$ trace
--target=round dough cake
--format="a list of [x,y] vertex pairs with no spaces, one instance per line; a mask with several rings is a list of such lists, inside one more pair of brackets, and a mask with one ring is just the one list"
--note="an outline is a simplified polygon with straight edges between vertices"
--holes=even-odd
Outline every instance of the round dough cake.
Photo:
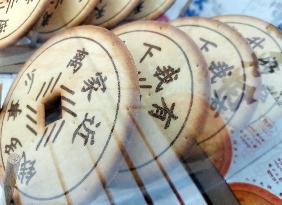
[[235,195],[238,199],[241,205],[282,205],[282,200],[278,198],[278,197],[267,191],[257,186],[245,183],[233,183],[229,185]]
[[[209,118],[202,135],[198,139],[199,143],[215,136],[228,125],[234,128],[239,128],[245,125],[245,123],[249,121],[255,108],[256,104],[253,98],[254,91],[260,83],[257,71],[257,61],[250,47],[240,34],[224,24],[217,21],[198,17],[193,17],[189,18],[183,18],[172,22],[171,24],[182,30],[192,38],[201,50],[208,64],[208,68],[210,72],[211,92]],[[218,120],[224,122],[223,124],[217,123]]]
[[162,15],[165,11],[169,9],[175,1],[176,0],[140,0],[140,2],[138,5],[128,18],[128,20],[132,21],[137,20],[142,20],[140,19],[149,20],[153,20],[157,18]]
[[0,1],[0,48],[6,47],[15,42],[26,33],[28,32],[30,28],[38,19],[46,7],[49,1],[45,0],[21,1],[10,0],[8,1]]
[[124,143],[127,135],[129,118],[127,112],[129,106],[139,99],[139,89],[137,83],[135,66],[131,56],[122,42],[110,32],[102,28],[89,26],[71,28],[51,39],[38,50],[25,65],[10,89],[1,114],[1,163],[4,169],[9,154],[16,153],[22,157],[16,182],[18,198],[23,204],[77,204],[84,203],[88,204],[95,198],[102,187],[102,181],[109,183],[117,170],[120,154],[118,142]]
[[81,0],[77,1],[69,0],[62,1],[56,0],[58,1],[49,1],[49,4],[46,10],[43,12],[41,17],[33,29],[39,36],[39,38],[44,39],[49,38],[57,32],[63,29],[79,25],[90,13],[95,7],[99,0]]
[[[129,151],[134,167],[129,167],[130,170],[136,170],[143,175],[153,178],[155,170],[150,169],[150,164],[158,162],[160,160],[172,165],[174,161],[171,156],[167,156],[167,153],[172,150],[181,156],[190,151],[189,148],[191,146],[193,137],[197,135],[203,124],[206,114],[205,108],[207,104],[209,89],[209,78],[205,62],[199,50],[191,39],[179,30],[165,23],[149,21],[142,21],[126,24],[115,29],[114,33],[119,36],[126,45],[133,56],[137,68],[141,95],[141,108],[136,111],[138,114],[134,117],[132,117],[133,125],[137,130],[137,134],[132,135]],[[120,173],[125,174],[130,174],[129,169],[125,169]],[[141,143],[145,145],[143,150]]]
[[[220,169],[221,174],[226,174],[228,167],[225,166],[231,163],[231,144],[223,149],[228,150],[227,153],[222,153],[222,146],[231,141],[225,139],[230,137],[229,131],[229,127],[239,129],[248,123],[256,107],[256,102],[253,98],[254,92],[260,83],[257,71],[257,62],[251,49],[247,43],[240,34],[228,26],[217,21],[198,17],[192,17],[190,18],[183,18],[172,22],[171,24],[182,30],[193,39],[201,50],[207,61],[210,74],[211,90],[210,104],[208,113],[208,118],[201,134],[197,138],[198,142],[211,158],[216,166]],[[225,161],[219,156],[230,157]],[[217,154],[215,148],[219,148]],[[223,171],[221,167],[225,167]]]
[[112,28],[113,27],[119,23],[129,15],[139,3],[141,1],[139,0],[118,0],[120,1],[114,0],[99,0],[99,2],[96,6],[93,12],[91,13],[86,21],[86,24],[91,24],[100,26],[108,28]]
[[[251,125],[260,119],[272,110],[277,104],[281,109],[282,103],[281,97],[282,95],[282,83],[281,79],[282,75],[282,32],[280,31],[274,26],[262,20],[253,17],[243,16],[220,16],[215,18],[216,19],[225,23],[231,26],[239,32],[246,38],[256,55],[258,59],[259,67],[259,73],[261,77],[262,82],[262,86],[258,87],[255,98],[258,102],[258,107],[250,123]],[[278,116],[274,117],[275,120]]]

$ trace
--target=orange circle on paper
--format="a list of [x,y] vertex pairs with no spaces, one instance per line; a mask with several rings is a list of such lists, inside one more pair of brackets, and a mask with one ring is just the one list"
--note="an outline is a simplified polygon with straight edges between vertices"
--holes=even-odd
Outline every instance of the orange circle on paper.
[[282,205],[282,200],[280,199],[276,196],[264,189],[257,186],[245,183],[231,183],[230,186],[235,195],[238,199],[241,204],[242,205]]

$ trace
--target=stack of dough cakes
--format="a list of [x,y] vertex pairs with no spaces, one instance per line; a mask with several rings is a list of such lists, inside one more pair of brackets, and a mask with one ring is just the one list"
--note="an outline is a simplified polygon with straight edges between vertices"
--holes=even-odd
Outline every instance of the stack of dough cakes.
[[[43,42],[24,65],[11,87],[2,109],[0,121],[1,151],[1,180],[3,181],[7,158],[13,153],[20,155],[21,159],[18,170],[14,198],[17,204],[91,204],[114,181],[118,188],[131,189],[129,180],[133,175],[138,187],[158,182],[163,176],[170,182],[169,174],[177,165],[175,158],[184,161],[190,159],[196,160],[201,156],[191,151],[196,145],[204,152],[227,182],[240,202],[245,205],[260,204],[282,204],[281,186],[273,178],[269,179],[269,164],[264,161],[272,159],[271,166],[276,166],[275,176],[279,179],[282,174],[279,170],[282,152],[278,149],[270,149],[280,143],[280,133],[271,132],[274,143],[262,143],[266,140],[260,128],[274,129],[276,120],[281,118],[281,85],[280,74],[282,67],[282,34],[277,28],[261,20],[245,16],[221,16],[211,19],[198,17],[182,18],[166,23],[152,21],[173,5],[174,1],[133,0],[129,1],[96,0],[80,1],[42,1],[38,0],[0,5],[0,11],[7,20],[1,20],[0,47],[4,48],[19,40],[26,33]],[[21,6],[26,8],[26,12],[19,17],[11,14]],[[267,159],[259,154],[260,150],[269,151]],[[121,158],[125,159],[126,164],[121,167],[119,163]],[[130,22],[109,30],[124,21]],[[259,168],[261,179],[255,174]],[[245,148],[248,144],[251,148]]]
[[[61,31],[71,27],[86,24],[95,25],[108,28],[112,28],[118,24],[125,21],[130,21],[143,19],[152,20],[156,19],[159,17],[174,4],[175,0],[124,0],[120,1],[112,0],[82,0],[78,1],[56,0],[52,1],[46,0],[28,0],[24,1],[9,0],[0,2],[0,12],[1,16],[0,23],[0,48],[4,48],[16,43],[20,38],[26,35],[34,41],[35,40],[44,41]],[[190,1],[187,0],[187,6]]]
[[[153,20],[159,18],[167,21],[171,18],[175,18],[185,10],[191,2],[191,0],[176,1],[174,0],[124,0],[77,0],[73,1],[61,0],[28,0],[24,1],[12,0],[7,0],[0,3],[0,67],[1,73],[13,73],[18,72],[20,68],[31,55],[33,50],[51,37],[68,28],[81,25],[94,25],[110,29],[122,23],[129,21],[133,21],[141,19]],[[171,11],[165,12],[168,10],[173,10],[173,16]]]

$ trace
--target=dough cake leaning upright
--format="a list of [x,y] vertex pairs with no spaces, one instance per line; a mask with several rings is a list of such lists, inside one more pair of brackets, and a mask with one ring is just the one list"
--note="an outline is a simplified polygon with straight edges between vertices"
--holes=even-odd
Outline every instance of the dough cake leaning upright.
[[201,134],[196,138],[199,145],[206,151],[222,174],[223,176],[227,173],[231,163],[232,153],[230,135],[230,128],[240,129],[248,123],[254,112],[257,104],[254,98],[256,88],[261,84],[258,72],[257,64],[257,60],[253,52],[245,39],[240,34],[230,27],[215,20],[198,17],[188,17],[172,21],[171,24],[182,30],[193,39],[201,50],[208,64],[208,69],[210,74],[211,90],[211,94],[208,111],[208,118]]
[[50,1],[47,7],[43,13],[41,17],[35,25],[33,30],[40,40],[45,40],[51,37],[60,31],[64,30],[64,29],[72,27],[77,26],[85,20],[85,19],[91,12],[95,7],[99,0],[84,0],[74,1],[67,0],[63,1]]
[[120,37],[125,43],[132,55],[134,59],[138,72],[140,91],[141,107],[136,108],[137,115],[132,117],[132,126],[136,129],[135,133],[131,135],[131,142],[127,149],[133,165],[128,168],[122,168],[117,178],[121,179],[131,174],[130,171],[137,171],[144,183],[149,184],[165,173],[172,169],[175,162],[175,152],[178,156],[184,156],[186,152],[188,154],[193,143],[193,139],[199,132],[205,120],[207,103],[210,89],[209,78],[205,61],[201,53],[192,40],[181,31],[165,23],[149,21],[138,21],[140,22],[129,23],[114,29],[114,33]]
[[20,39],[24,35],[29,31],[33,25],[39,19],[41,14],[46,7],[49,1],[47,0],[20,1],[14,1],[1,1],[0,4],[0,49],[8,46]]
[[226,23],[241,33],[248,42],[258,58],[259,72],[262,83],[257,89],[255,98],[258,104],[257,108],[247,127],[241,130],[236,130],[233,134],[232,146],[236,157],[232,160],[232,165],[226,179],[229,184],[242,203],[247,205],[256,203],[277,204],[282,204],[282,193],[281,189],[282,179],[282,139],[281,135],[282,129],[281,123],[282,115],[282,102],[281,98],[282,94],[282,84],[281,80],[282,74],[282,32],[278,28],[263,20],[248,16],[233,15],[231,16],[219,16],[214,18],[218,20]]
[[17,178],[17,193],[16,200],[22,202],[18,204],[90,204],[104,188],[101,184],[110,183],[118,170],[118,165],[120,154],[120,143],[125,144],[127,139],[129,128],[128,108],[137,102],[139,98],[139,91],[135,66],[132,58],[122,41],[108,30],[99,27],[87,26],[71,28],[51,39],[35,52],[25,65],[14,82],[8,94],[1,115],[1,168],[1,174],[5,169],[5,164],[10,153],[17,153],[22,157]]

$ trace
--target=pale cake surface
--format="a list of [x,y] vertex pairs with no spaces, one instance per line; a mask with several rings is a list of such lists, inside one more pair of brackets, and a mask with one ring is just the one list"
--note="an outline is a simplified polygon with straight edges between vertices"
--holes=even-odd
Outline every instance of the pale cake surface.
[[201,50],[208,64],[208,69],[210,74],[211,92],[209,114],[205,128],[202,135],[198,139],[199,143],[215,136],[225,129],[227,125],[237,129],[243,126],[249,121],[256,108],[257,104],[254,98],[254,93],[257,87],[261,83],[257,71],[257,61],[251,49],[243,37],[237,32],[230,27],[217,21],[198,17],[194,17],[190,18],[183,18],[172,22],[172,24],[182,30],[193,39]]
[[[53,204],[90,202],[102,187],[101,183],[105,180],[109,183],[118,167],[119,151],[118,142],[126,143],[128,118],[127,112],[128,108],[139,95],[137,84],[135,67],[130,55],[121,41],[109,31],[101,28],[90,26],[71,28],[51,39],[38,50],[26,64],[12,86],[5,103],[1,117],[1,155],[3,168],[10,153],[18,153],[22,158],[18,175],[17,187],[20,192],[20,200],[26,204],[35,203]],[[102,179],[98,173],[102,173]]]
[[[282,33],[275,27],[267,22],[253,17],[243,16],[221,16],[214,18],[220,21],[224,22],[231,26],[243,35],[244,39],[245,37],[258,58],[259,69],[259,73],[262,81],[262,86],[258,87],[256,93],[255,98],[258,102],[258,107],[250,123],[251,125],[269,113],[277,105],[280,109],[282,105],[281,97],[282,91],[282,84],[281,80],[282,72]],[[279,116],[277,112],[277,116],[273,116],[273,121]]]
[[0,17],[1,15],[0,24],[0,48],[6,47],[11,44],[15,42],[26,33],[27,33],[30,28],[39,18],[42,12],[47,6],[48,0],[18,1],[12,0],[7,1],[0,1]]
[[133,56],[138,72],[140,90],[141,108],[136,111],[137,115],[132,118],[132,123],[135,128],[137,133],[132,137],[130,157],[131,157],[135,167],[129,167],[132,169],[136,169],[149,177],[158,171],[153,169],[151,165],[160,159],[166,159],[166,163],[173,165],[172,157],[167,154],[173,151],[180,155],[189,152],[193,137],[198,134],[205,119],[205,108],[207,104],[209,89],[208,74],[205,62],[200,52],[190,38],[177,29],[164,23],[153,22],[149,21],[143,21],[124,25],[115,29],[114,31],[126,45]]

